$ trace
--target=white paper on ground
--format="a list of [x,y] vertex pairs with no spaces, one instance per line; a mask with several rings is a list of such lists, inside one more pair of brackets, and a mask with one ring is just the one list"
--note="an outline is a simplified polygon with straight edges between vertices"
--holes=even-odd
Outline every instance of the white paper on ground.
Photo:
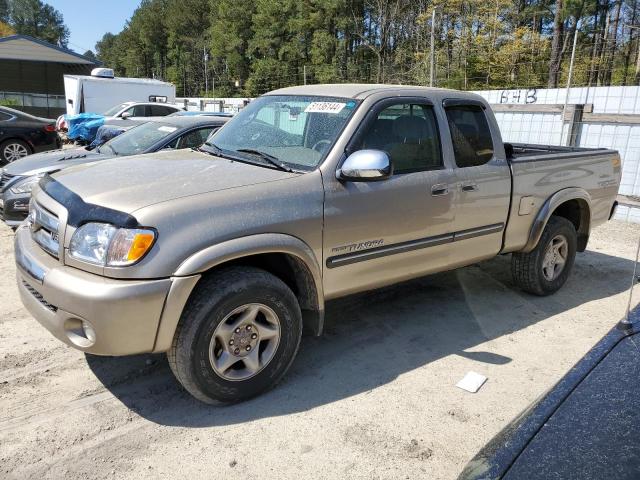
[[472,371],[469,371],[456,385],[457,387],[472,393],[476,393],[487,380],[487,377]]

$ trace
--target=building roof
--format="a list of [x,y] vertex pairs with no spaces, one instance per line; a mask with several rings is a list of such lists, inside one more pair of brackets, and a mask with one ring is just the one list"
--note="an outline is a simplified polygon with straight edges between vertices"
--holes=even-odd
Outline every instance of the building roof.
[[100,65],[100,62],[89,58],[67,49],[54,45],[42,40],[26,35],[14,35],[0,38],[0,60],[7,59],[15,60],[48,62],[73,64],[96,65]]

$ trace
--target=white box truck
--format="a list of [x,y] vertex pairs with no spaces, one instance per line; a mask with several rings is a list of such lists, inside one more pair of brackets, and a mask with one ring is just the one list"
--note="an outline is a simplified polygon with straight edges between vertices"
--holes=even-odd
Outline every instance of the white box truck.
[[175,100],[175,85],[155,79],[127,78],[123,77],[118,78],[114,77],[113,70],[104,68],[93,69],[91,76],[69,75],[64,75],[64,82],[67,114],[72,115],[82,113],[94,113],[101,114],[117,104],[129,101],[142,102],[157,102],[173,104]]

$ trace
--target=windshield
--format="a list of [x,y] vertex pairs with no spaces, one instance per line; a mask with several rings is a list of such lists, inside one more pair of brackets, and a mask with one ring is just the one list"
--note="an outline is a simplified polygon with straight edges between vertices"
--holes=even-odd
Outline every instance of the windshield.
[[353,99],[313,96],[276,96],[266,95],[252,102],[206,143],[225,151],[238,152],[243,156],[251,155],[248,150],[265,153],[284,163],[297,169],[308,170],[314,169],[324,159],[359,103]]
[[128,103],[123,103],[112,107],[103,113],[104,116],[112,116],[119,112],[122,109],[129,105]]
[[176,131],[178,127],[158,122],[146,122],[142,124],[124,132],[118,136],[110,140],[100,147],[100,150],[110,149],[114,154],[123,156],[132,155],[143,153],[161,139],[170,135]]

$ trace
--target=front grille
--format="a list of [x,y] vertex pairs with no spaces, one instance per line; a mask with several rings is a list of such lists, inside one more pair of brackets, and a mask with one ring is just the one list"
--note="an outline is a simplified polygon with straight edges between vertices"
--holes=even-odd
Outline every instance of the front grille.
[[32,210],[29,221],[33,239],[37,243],[48,253],[56,258],[59,258],[59,224],[58,217],[41,206],[37,202],[33,202]]
[[7,185],[14,176],[6,173],[3,173],[0,177],[0,192],[4,191],[5,186]]
[[56,313],[58,309],[57,307],[49,303],[45,300],[41,294],[25,281],[22,281],[24,287],[46,308],[52,312]]

